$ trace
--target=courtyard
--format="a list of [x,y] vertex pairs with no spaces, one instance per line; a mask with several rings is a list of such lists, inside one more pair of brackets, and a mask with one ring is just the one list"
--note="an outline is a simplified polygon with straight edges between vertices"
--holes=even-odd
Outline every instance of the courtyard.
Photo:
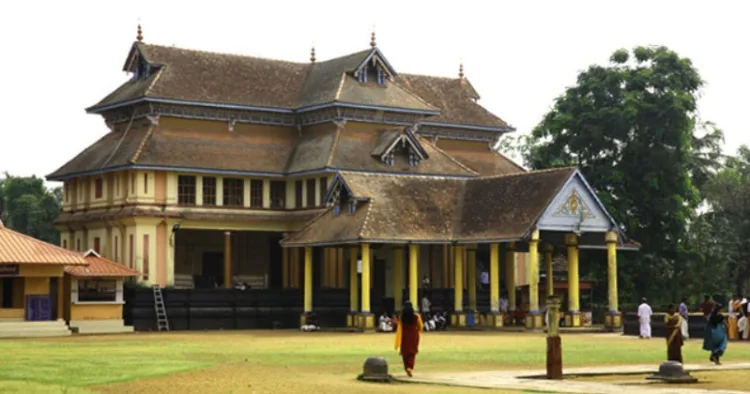
[[[0,393],[56,393],[79,394],[102,393],[334,393],[453,393],[457,388],[448,386],[398,383],[386,385],[358,382],[355,378],[367,356],[382,356],[388,359],[392,375],[403,376],[398,353],[393,350],[393,334],[309,333],[282,330],[278,331],[222,331],[179,333],[145,333],[99,336],[76,336],[67,338],[7,340],[0,341]],[[424,374],[488,371],[536,370],[545,369],[545,340],[543,334],[472,332],[424,333],[414,379]],[[644,340],[613,334],[571,334],[563,336],[563,360],[566,368],[653,364],[655,368],[666,357],[663,339]],[[721,379],[711,373],[696,374],[706,380],[694,387],[704,389],[743,389],[747,371],[721,371]],[[750,343],[730,343],[726,356],[721,360],[726,364],[750,361]],[[687,342],[683,350],[686,364],[706,364],[707,354],[700,349],[702,340],[692,339]],[[472,393],[522,392],[518,391],[461,388],[459,392]],[[629,381],[634,377],[625,377],[610,381]]]

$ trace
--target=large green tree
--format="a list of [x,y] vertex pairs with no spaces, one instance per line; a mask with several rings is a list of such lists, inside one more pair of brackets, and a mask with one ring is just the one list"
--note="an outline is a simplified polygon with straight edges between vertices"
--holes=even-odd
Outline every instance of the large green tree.
[[553,107],[527,137],[513,143],[523,156],[527,166],[536,169],[564,166],[579,167],[615,218],[629,236],[642,244],[642,252],[636,256],[628,256],[629,264],[623,265],[621,273],[628,276],[633,284],[632,294],[653,294],[664,289],[660,284],[679,276],[677,259],[686,255],[680,243],[685,234],[687,224],[701,201],[700,190],[718,165],[722,133],[711,124],[698,121],[696,103],[703,81],[691,61],[664,47],[638,47],[631,51],[621,50],[614,52],[607,66],[594,65],[579,74],[576,83],[555,100]]
[[59,244],[59,234],[52,224],[59,214],[61,207],[61,200],[62,194],[60,188],[48,189],[42,179],[35,177],[20,177],[12,176],[6,173],[0,180],[0,217],[6,226],[17,231],[53,244]]

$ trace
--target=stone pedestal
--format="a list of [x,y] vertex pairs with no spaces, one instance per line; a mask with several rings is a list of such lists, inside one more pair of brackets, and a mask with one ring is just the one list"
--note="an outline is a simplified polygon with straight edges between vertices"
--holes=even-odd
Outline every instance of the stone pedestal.
[[568,327],[580,327],[582,326],[581,317],[581,313],[579,312],[567,312],[565,315],[565,326]]
[[620,331],[623,329],[622,316],[622,312],[608,312],[605,316],[605,328],[609,331]]
[[526,314],[525,319],[525,328],[531,330],[539,330],[544,328],[544,319],[545,315],[538,312],[534,313],[530,313]]
[[491,313],[487,315],[486,324],[487,327],[494,328],[500,328],[504,327],[504,321],[505,317],[503,313],[501,312],[497,312],[499,313]]
[[553,337],[547,337],[547,348],[546,363],[547,379],[554,379],[558,380],[563,378],[562,363],[562,358],[561,339],[558,335]]
[[371,313],[359,313],[357,316],[357,328],[366,331],[375,329],[375,316]]
[[659,366],[658,372],[648,377],[647,380],[658,380],[670,383],[697,383],[697,378],[691,376],[688,372],[684,371],[682,364],[675,361],[666,361]]
[[374,382],[390,382],[394,379],[388,372],[388,365],[386,360],[381,357],[371,357],[366,360],[363,366],[363,373],[358,376],[359,380]]
[[359,326],[358,319],[359,313],[357,312],[350,312],[347,316],[347,327],[350,328],[355,328]]
[[452,314],[451,319],[451,324],[456,327],[466,327],[466,313],[464,312],[456,312]]

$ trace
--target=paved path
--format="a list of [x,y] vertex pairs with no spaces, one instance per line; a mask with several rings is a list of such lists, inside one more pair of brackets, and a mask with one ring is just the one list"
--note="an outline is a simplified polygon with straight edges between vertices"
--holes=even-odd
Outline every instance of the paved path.
[[[531,390],[559,393],[622,394],[625,389],[622,385],[608,383],[586,382],[571,380],[554,381],[543,379],[530,379],[529,377],[545,375],[546,370],[531,370],[527,371],[505,371],[458,373],[447,373],[419,374],[412,378],[401,376],[395,378],[402,382],[448,385],[452,386],[500,389]],[[655,372],[659,366],[649,365],[630,365],[628,366],[617,366],[582,368],[572,368],[564,369],[564,375],[592,376],[597,375],[616,375],[645,374]],[[649,387],[645,384],[638,387],[638,393],[653,394],[747,394],[747,391],[714,390],[698,389]],[[684,366],[685,370],[692,372],[701,371],[750,369],[750,363],[739,363],[716,366],[707,364],[703,365],[689,364]]]

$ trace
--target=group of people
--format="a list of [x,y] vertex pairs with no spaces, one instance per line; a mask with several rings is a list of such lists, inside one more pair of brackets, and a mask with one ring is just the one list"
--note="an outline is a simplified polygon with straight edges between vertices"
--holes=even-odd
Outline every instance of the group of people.
[[729,302],[727,310],[728,314],[728,331],[729,339],[747,340],[750,339],[750,328],[748,322],[748,316],[750,313],[750,304],[746,298],[739,294],[735,294]]
[[[705,319],[705,329],[702,348],[710,353],[709,361],[720,366],[720,360],[727,348],[728,336],[727,318],[721,313],[722,305],[712,301],[708,295],[700,305]],[[684,298],[678,309],[674,304],[670,304],[664,319],[666,328],[667,360],[683,363],[681,349],[685,340],[689,338],[688,331],[688,319],[689,315],[687,302]],[[638,309],[638,314],[640,326],[640,338],[645,339],[651,338],[651,328],[650,323],[653,312],[645,297]]]

